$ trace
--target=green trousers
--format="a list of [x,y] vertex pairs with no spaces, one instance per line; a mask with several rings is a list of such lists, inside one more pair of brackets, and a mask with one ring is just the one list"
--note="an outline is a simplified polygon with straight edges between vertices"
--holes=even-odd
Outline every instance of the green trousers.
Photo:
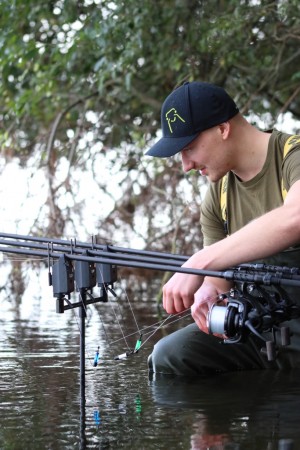
[[163,338],[155,344],[153,351],[148,360],[149,370],[157,373],[190,376],[205,375],[210,373],[257,369],[281,369],[300,368],[300,320],[294,320],[289,323],[293,334],[290,346],[282,347],[279,343],[276,359],[270,363],[264,350],[264,342],[254,337],[249,337],[245,343],[233,344],[224,343],[219,339],[211,335],[201,332],[196,324],[189,325]]

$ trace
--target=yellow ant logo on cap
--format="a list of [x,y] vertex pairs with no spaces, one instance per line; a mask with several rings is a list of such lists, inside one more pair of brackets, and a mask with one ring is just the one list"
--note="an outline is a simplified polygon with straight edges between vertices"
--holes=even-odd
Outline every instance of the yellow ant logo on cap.
[[185,122],[185,120],[180,116],[175,108],[172,108],[167,112],[165,116],[168,123],[169,128],[171,133],[173,133],[172,127],[171,124],[172,123],[176,122],[177,119],[182,120],[180,121]]

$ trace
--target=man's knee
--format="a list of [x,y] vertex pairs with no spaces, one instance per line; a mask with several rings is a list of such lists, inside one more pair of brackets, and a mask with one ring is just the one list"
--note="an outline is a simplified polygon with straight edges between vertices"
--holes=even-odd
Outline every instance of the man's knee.
[[266,368],[269,366],[264,361],[259,349],[250,341],[242,345],[234,344],[220,345],[220,340],[212,335],[208,335],[200,331],[196,324],[192,324],[169,335],[163,338],[154,346],[153,351],[149,358],[149,370],[157,373],[181,375],[193,376],[200,375],[206,375],[211,373],[251,369]]
[[167,374],[170,373],[174,373],[174,362],[176,364],[176,352],[174,355],[174,348],[171,343],[173,335],[169,335],[159,340],[154,346],[152,353],[148,359],[148,366],[150,370],[156,373],[163,373]]
[[[149,370],[158,373],[182,375],[195,375],[198,373],[197,360],[199,359],[191,349],[194,345],[194,340],[198,341],[199,337],[203,334],[194,323],[163,338],[156,343],[151,354],[148,359],[148,364]],[[197,352],[201,351],[200,350],[197,344]]]

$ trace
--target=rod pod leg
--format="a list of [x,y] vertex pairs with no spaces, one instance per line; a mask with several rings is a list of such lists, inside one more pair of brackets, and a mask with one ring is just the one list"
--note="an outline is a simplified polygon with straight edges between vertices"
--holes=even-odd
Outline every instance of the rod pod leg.
[[85,407],[86,403],[85,390],[86,379],[85,378],[85,329],[86,307],[86,293],[82,291],[81,294],[82,304],[79,309],[80,327],[80,410],[81,444],[80,448],[85,449],[86,439],[85,430],[86,414]]

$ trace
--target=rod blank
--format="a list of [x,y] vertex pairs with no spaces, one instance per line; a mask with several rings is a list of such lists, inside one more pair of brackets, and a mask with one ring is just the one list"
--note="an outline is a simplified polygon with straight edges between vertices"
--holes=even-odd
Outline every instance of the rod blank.
[[259,284],[270,285],[285,285],[300,286],[300,272],[299,268],[292,268],[288,272],[286,267],[280,272],[276,266],[276,271],[272,272],[270,265],[267,270],[260,265],[242,265],[238,267],[220,271],[194,269],[181,266],[189,258],[186,256],[167,253],[117,247],[110,245],[106,245],[96,244],[94,240],[90,243],[84,243],[74,240],[66,241],[68,240],[45,238],[4,233],[0,233],[0,251],[4,253],[14,253],[34,257],[58,259],[63,257],[70,261],[85,261],[89,263],[100,264],[138,268],[168,272],[175,272],[195,275],[200,276],[209,276],[228,279],[227,280],[251,282]]

